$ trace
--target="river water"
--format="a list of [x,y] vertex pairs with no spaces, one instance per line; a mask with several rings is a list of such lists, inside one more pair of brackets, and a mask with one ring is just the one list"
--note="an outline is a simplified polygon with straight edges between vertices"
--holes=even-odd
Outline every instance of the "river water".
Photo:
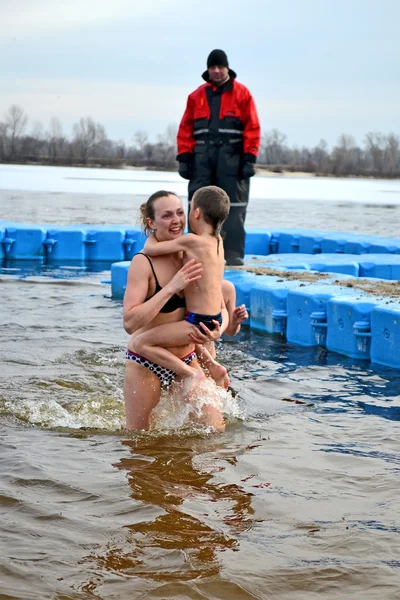
[[[123,330],[121,303],[110,299],[109,270],[95,272],[69,268],[17,271],[4,264],[0,278],[0,599],[8,599],[224,599],[400,599],[400,529],[399,474],[400,372],[343,357],[318,348],[302,349],[274,336],[261,337],[244,329],[237,338],[218,343],[218,358],[228,367],[236,395],[226,397],[227,427],[225,434],[177,427],[179,415],[170,415],[148,434],[123,430],[123,352],[128,338]],[[155,189],[166,187],[184,195],[184,186],[176,174],[36,167],[1,167],[0,172],[0,218],[28,223],[135,223],[140,202]],[[257,177],[249,210],[248,226],[311,227],[398,236],[400,183],[379,181]]]

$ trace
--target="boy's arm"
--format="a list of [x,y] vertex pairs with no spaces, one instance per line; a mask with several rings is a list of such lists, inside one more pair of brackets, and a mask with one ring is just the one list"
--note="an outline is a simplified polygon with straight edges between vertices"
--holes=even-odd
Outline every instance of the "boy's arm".
[[155,256],[164,255],[181,251],[185,250],[193,245],[193,240],[196,236],[193,234],[187,234],[175,240],[171,240],[159,242],[156,239],[154,235],[150,236],[146,242],[143,249],[145,253],[149,256]]

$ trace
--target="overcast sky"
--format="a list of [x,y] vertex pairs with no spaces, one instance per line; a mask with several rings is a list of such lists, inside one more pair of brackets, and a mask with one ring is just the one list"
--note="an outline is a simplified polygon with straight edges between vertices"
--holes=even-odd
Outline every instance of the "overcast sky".
[[255,97],[263,132],[276,127],[286,134],[290,145],[315,145],[324,137],[332,146],[342,132],[352,134],[360,144],[367,131],[400,132],[400,0],[195,0],[36,0],[0,0],[0,121],[9,105],[18,104],[24,108],[30,119],[30,125],[40,120],[46,129],[52,115],[59,118],[66,134],[70,136],[72,124],[82,116],[90,116],[104,125],[110,138],[130,141],[138,128],[147,131],[152,141],[171,123],[179,123],[188,95],[201,83],[208,53],[215,48],[224,48],[239,81],[247,86]]

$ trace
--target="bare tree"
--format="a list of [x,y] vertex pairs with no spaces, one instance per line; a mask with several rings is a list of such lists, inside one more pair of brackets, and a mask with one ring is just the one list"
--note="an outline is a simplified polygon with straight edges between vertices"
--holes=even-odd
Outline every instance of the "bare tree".
[[20,137],[21,144],[20,147],[20,156],[30,160],[38,160],[45,150],[45,138],[43,126],[41,122],[37,121],[33,124],[30,134]]
[[104,126],[99,123],[95,123],[95,137],[94,144],[92,149],[92,153],[94,157],[100,157],[104,158],[108,155],[113,155],[113,144],[108,138]]
[[52,163],[55,163],[62,154],[64,149],[65,143],[65,138],[63,134],[62,125],[57,117],[53,116],[50,120],[49,127],[46,136],[47,146],[47,150],[49,158]]
[[78,157],[86,164],[88,160],[90,153],[100,149],[106,138],[105,129],[101,124],[97,123],[90,117],[82,118],[73,125],[73,133],[74,137],[73,141]]
[[144,153],[145,148],[148,143],[149,143],[148,136],[146,132],[142,130],[137,130],[134,135],[133,142],[134,142],[134,146],[138,149],[140,153]]
[[347,175],[356,173],[360,170],[361,154],[361,150],[356,145],[354,138],[348,135],[343,134],[339,137],[337,145],[333,148],[332,155],[332,169],[334,174],[339,175]]
[[167,127],[164,133],[157,136],[158,140],[158,144],[156,145],[157,155],[162,167],[167,168],[174,166],[175,163],[176,147],[177,127],[174,123],[167,126]]
[[390,133],[386,139],[386,145],[384,155],[384,170],[386,175],[394,176],[400,172],[400,142],[399,137],[392,133]]
[[123,139],[121,139],[113,143],[114,149],[114,151],[116,158],[121,160],[125,159],[127,154],[127,150],[126,145]]
[[328,172],[330,164],[330,157],[328,149],[328,143],[323,139],[321,139],[318,145],[314,149],[312,153],[312,159],[315,164],[316,171],[325,173]]
[[[55,117],[51,119],[45,135],[41,123],[34,123],[30,134],[25,134],[28,118],[23,109],[16,105],[12,105],[5,114],[4,120],[0,122],[0,161],[20,159],[56,163],[62,161],[69,163],[79,162],[86,165],[90,159],[96,159],[101,165],[114,165],[129,160],[130,164],[157,168],[174,169],[176,165],[176,142],[177,126],[173,124],[168,125],[163,133],[157,135],[157,143],[150,142],[147,132],[140,130],[135,132],[132,146],[127,148],[123,140],[113,141],[107,137],[104,126],[95,122],[90,116],[81,119],[73,125],[73,135],[72,139],[64,135],[60,121]],[[368,132],[361,148],[351,135],[342,134],[331,152],[325,140],[321,140],[315,148],[288,146],[286,135],[277,129],[271,129],[262,136],[259,162],[267,164],[270,168],[298,170],[342,176],[351,175],[368,175],[390,177],[400,177],[400,135],[393,133]]]
[[0,162],[4,161],[7,155],[8,131],[8,127],[6,123],[2,122],[0,122]]
[[366,149],[367,155],[370,160],[372,164],[372,168],[378,172],[383,170],[384,155],[385,145],[385,137],[382,133],[372,132],[368,132],[365,139]]
[[266,165],[281,165],[283,162],[283,158],[285,151],[286,135],[281,132],[277,129],[273,129],[263,134],[261,144],[263,159]]
[[12,105],[6,113],[5,118],[5,123],[8,130],[8,134],[10,142],[10,158],[13,159],[15,158],[17,150],[17,145],[19,141],[20,136],[24,133],[28,120],[28,118],[24,111],[20,106],[16,105]]

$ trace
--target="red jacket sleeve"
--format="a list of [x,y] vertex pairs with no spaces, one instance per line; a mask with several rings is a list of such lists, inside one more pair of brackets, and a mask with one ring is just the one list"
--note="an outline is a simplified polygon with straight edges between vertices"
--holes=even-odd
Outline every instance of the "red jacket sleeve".
[[182,118],[178,129],[177,138],[177,142],[178,156],[185,153],[192,153],[195,145],[195,139],[193,133],[194,114],[193,107],[193,101],[190,95],[187,101],[186,109]]
[[261,130],[257,112],[254,100],[249,91],[246,88],[246,92],[243,105],[242,120],[244,126],[243,135],[244,146],[243,149],[245,154],[251,154],[257,157],[259,151],[260,145]]

